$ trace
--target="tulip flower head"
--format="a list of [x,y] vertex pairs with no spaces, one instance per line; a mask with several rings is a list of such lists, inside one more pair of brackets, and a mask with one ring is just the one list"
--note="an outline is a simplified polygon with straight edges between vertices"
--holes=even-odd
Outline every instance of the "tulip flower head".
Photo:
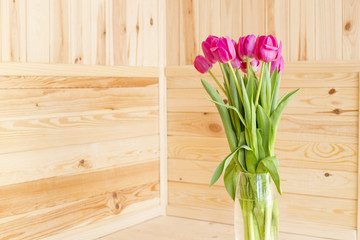
[[226,63],[232,60],[236,57],[236,53],[234,45],[230,37],[227,36],[225,37],[214,39],[212,41],[211,47],[210,49],[213,54],[218,61],[222,63]]
[[198,55],[195,59],[193,64],[196,69],[202,74],[207,72],[212,68],[212,64],[208,62],[208,61],[204,56],[200,55]]
[[[250,61],[250,65],[255,73],[256,72],[259,70],[260,66],[260,62],[258,60],[254,59]],[[247,73],[247,62],[241,62],[240,69],[245,73]]]
[[232,61],[231,59],[231,64],[234,69],[239,69],[241,65],[241,60],[237,57],[235,57]]
[[259,36],[256,41],[255,52],[255,58],[260,61],[267,62],[271,62],[275,60],[280,57],[281,53],[281,43],[279,48],[278,43],[275,37],[271,35],[267,35],[269,36]]
[[282,70],[283,72],[284,66],[284,60],[282,56],[280,56],[280,58],[272,62],[271,63],[271,74],[277,67],[277,71],[280,73]]
[[255,49],[256,39],[255,35],[247,35],[247,36],[239,38],[239,41],[236,48],[238,56],[241,59],[246,60],[246,58],[254,58],[255,56]]
[[211,49],[211,45],[213,40],[218,38],[218,37],[210,35],[209,35],[206,40],[202,42],[202,49],[206,59],[211,63],[214,64],[218,61],[217,60],[214,55],[210,49]]

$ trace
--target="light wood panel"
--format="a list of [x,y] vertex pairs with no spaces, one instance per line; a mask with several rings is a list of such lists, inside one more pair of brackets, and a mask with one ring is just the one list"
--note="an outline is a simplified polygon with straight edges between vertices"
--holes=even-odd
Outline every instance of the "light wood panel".
[[360,11],[360,2],[355,0],[342,0],[343,16],[342,23],[343,31],[343,59],[354,59],[358,60],[360,57],[360,47],[358,43],[360,39],[360,32],[359,28],[360,24],[360,16],[355,13]]

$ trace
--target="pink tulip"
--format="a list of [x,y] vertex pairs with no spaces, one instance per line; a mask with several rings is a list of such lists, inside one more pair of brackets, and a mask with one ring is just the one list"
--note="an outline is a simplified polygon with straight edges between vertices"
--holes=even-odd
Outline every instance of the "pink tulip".
[[193,64],[196,69],[201,73],[205,73],[209,71],[212,67],[212,64],[208,62],[208,61],[204,56],[200,55],[198,55],[195,59]]
[[279,72],[283,71],[284,67],[284,60],[282,56],[280,56],[280,58],[272,62],[271,63],[271,74],[274,70],[275,72],[276,66],[278,71]]
[[218,39],[218,37],[210,35],[209,35],[206,40],[202,42],[202,49],[206,59],[211,63],[214,64],[218,61],[217,60],[210,49],[211,47],[212,42],[214,39]]
[[236,53],[234,45],[231,39],[227,36],[225,37],[224,37],[212,40],[211,48],[210,49],[213,54],[218,61],[222,63],[226,63],[232,60],[236,57]]
[[[256,72],[259,70],[260,66],[260,62],[258,60],[254,59],[250,62],[250,65],[255,73]],[[247,73],[247,62],[241,62],[240,69],[245,73]]]
[[255,54],[255,49],[256,39],[255,35],[248,35],[245,37],[241,37],[239,38],[239,42],[236,49],[237,49],[237,53],[240,59],[241,59],[245,60],[247,56],[249,58],[254,58]]
[[241,62],[239,58],[237,57],[235,57],[232,61],[231,59],[231,64],[234,69],[239,69],[241,64]]
[[260,61],[266,62],[270,62],[276,59],[277,58],[279,58],[278,54],[279,52],[281,56],[281,45],[279,49],[279,47],[277,41],[275,37],[271,35],[267,35],[269,36],[259,36],[256,41],[255,52],[255,58]]

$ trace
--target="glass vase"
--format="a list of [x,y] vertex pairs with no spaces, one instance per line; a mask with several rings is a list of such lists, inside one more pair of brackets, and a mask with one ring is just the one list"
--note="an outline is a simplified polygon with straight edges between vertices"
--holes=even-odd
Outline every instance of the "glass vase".
[[278,240],[279,224],[279,218],[277,194],[276,189],[269,173],[254,174],[246,173],[240,173],[236,190],[234,212],[234,224],[236,240]]

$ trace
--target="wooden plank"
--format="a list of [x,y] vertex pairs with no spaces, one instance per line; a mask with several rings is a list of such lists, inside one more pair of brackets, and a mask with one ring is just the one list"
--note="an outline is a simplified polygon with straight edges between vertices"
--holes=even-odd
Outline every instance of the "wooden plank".
[[127,47],[126,51],[128,54],[128,62],[130,66],[134,66],[138,65],[141,61],[141,59],[138,59],[139,52],[141,52],[142,51],[141,46],[139,47],[139,43],[142,43],[142,31],[140,31],[140,24],[142,23],[141,19],[140,12],[139,0],[126,0],[126,12],[129,13],[131,12],[133,14],[127,14],[126,17],[127,42]]
[[141,14],[143,19],[143,25],[142,52],[139,54],[143,54],[141,66],[159,66],[159,48],[164,47],[159,44],[159,22],[160,24],[158,9],[159,0],[148,0],[141,2],[142,10]]
[[124,138],[136,137],[157,134],[159,133],[158,124],[158,113],[144,112],[137,112],[135,113],[94,114],[93,115],[65,117],[44,118],[40,118],[21,120],[8,120],[0,122],[0,127],[2,130],[2,136],[0,143],[1,148],[0,153],[7,153],[56,147],[114,140]]
[[266,33],[275,36],[279,42],[282,41],[282,55],[285,61],[289,60],[289,43],[290,45],[289,36],[289,21],[290,23],[289,14],[289,0],[266,0]]
[[[281,88],[301,88],[322,87],[326,86],[330,88],[348,88],[346,87],[357,88],[358,86],[358,72],[346,73],[347,72],[341,73],[324,72],[322,73],[307,73],[305,69],[304,72],[296,71],[298,72],[290,72],[285,70],[281,78]],[[180,76],[176,77],[167,77],[167,87],[170,89],[176,88],[180,89],[199,88],[204,89],[202,85],[199,77],[193,76]],[[210,82],[215,88],[216,85],[212,79],[206,77],[204,78]]]
[[49,63],[50,57],[50,51],[49,53],[50,45],[50,23],[49,25],[50,19],[49,7],[50,1],[48,0],[35,0],[30,2],[32,3],[27,5],[27,21],[27,42],[26,46],[27,50],[27,62],[45,63]]
[[166,65],[179,65],[180,63],[180,0],[167,0],[166,3],[166,12],[169,14],[166,14]]
[[70,8],[70,4],[68,0],[51,0],[50,3],[50,63],[71,63],[70,56],[70,12],[69,14]]
[[2,40],[2,61],[9,61],[22,62],[26,61],[26,0],[20,0],[18,1],[1,1],[1,10],[2,36],[1,34]]
[[0,89],[50,89],[59,88],[122,88],[155,86],[159,83],[157,78],[135,77],[93,77],[59,76],[53,77],[55,76],[0,76]]
[[[357,239],[359,239],[360,237],[360,202],[360,191],[357,191],[358,195],[357,210],[358,210],[357,215]],[[359,118],[358,125],[358,140],[357,145],[358,143],[358,149],[360,149],[360,113],[359,111],[358,120]],[[358,171],[358,189],[360,185],[360,179],[359,175],[360,169],[360,164],[358,164],[357,173]],[[360,159],[360,155],[358,151],[358,157],[357,155],[358,163]],[[360,95],[360,88],[358,88],[359,92],[358,91],[359,97]],[[359,73],[359,83],[360,81],[360,71]],[[359,98],[359,105],[360,103],[360,97]]]
[[106,65],[106,39],[108,36],[106,25],[105,6],[105,0],[91,0],[91,12],[92,16],[91,29],[91,42],[92,40],[91,49],[91,64]]
[[289,59],[292,61],[302,61],[315,60],[315,48],[316,44],[315,35],[315,0],[290,0],[289,3],[289,22],[290,20],[289,35]]
[[58,207],[52,207],[46,212],[31,216],[31,215],[0,224],[0,235],[2,239],[42,239],[64,231],[64,229],[69,229],[89,223],[96,223],[104,219],[118,218],[123,212],[132,207],[137,207],[141,210],[141,205],[147,203],[146,200],[156,199],[158,195],[158,183],[155,182],[149,183],[123,189],[114,187],[109,191],[106,190],[93,196],[83,198],[70,204],[63,204]]
[[72,175],[82,173],[89,173],[94,171],[121,167],[146,162],[152,160],[159,159],[159,139],[158,135],[152,135],[101,142],[96,142],[85,144],[68,146],[21,152],[16,152],[4,154],[0,154],[0,168],[3,169],[0,178],[0,186],[37,180],[43,178],[48,178],[63,175]]
[[[350,172],[357,172],[357,144],[325,143],[327,142],[306,142],[298,140],[288,141],[277,140],[275,147],[275,152],[279,159],[282,167],[291,167],[300,169],[304,168],[324,170],[334,170]],[[168,158],[213,161],[217,162],[225,158],[230,152],[226,138],[201,137],[181,136],[168,136]]]
[[220,8],[220,15],[221,27],[220,31],[222,36],[229,36],[237,42],[238,42],[238,40],[242,34],[242,0],[223,0],[225,1],[221,1]]
[[316,60],[342,60],[342,0],[316,0],[315,2],[316,10],[315,15],[316,13]]
[[216,223],[211,223],[203,221],[193,220],[166,216],[162,216],[141,224],[109,235],[99,239],[100,240],[115,240],[119,239],[126,240],[138,239],[149,240],[153,239],[162,240],[166,240],[170,239],[175,240],[181,240],[185,239],[189,240],[206,239],[220,239],[227,240],[234,239],[233,227],[234,226]]
[[[317,237],[321,239],[333,239],[340,240],[347,239],[351,240],[356,239],[356,231],[352,228],[340,226],[336,226],[327,224],[321,224],[313,222],[298,221],[290,220],[285,220],[280,217],[280,231],[285,231],[280,233],[280,237],[282,234],[291,233],[297,234],[305,237],[310,236]],[[229,224],[233,224],[233,210],[228,210],[228,211],[213,209],[189,206],[170,204],[167,209],[168,216],[176,216],[206,221]]]
[[44,119],[48,119],[52,117],[77,116],[84,116],[100,114],[108,114],[126,112],[145,112],[158,110],[158,86],[148,86],[150,87],[128,88],[75,88],[53,89],[0,89],[0,121],[19,119],[36,119],[36,117]]
[[343,59],[348,60],[352,59],[355,60],[360,60],[360,48],[358,43],[360,40],[360,33],[359,29],[360,25],[360,17],[356,13],[360,12],[360,2],[355,0],[343,0],[342,3],[343,14],[342,18],[343,30],[343,35],[342,39],[343,43]]
[[158,183],[159,179],[159,160],[148,162],[105,170],[66,176],[61,176],[50,178],[41,179],[34,181],[4,186],[0,186],[1,194],[0,198],[2,203],[0,214],[2,218],[60,205],[77,201],[91,197],[127,188],[135,187],[140,185],[154,182]]
[[256,0],[248,1],[244,0],[246,1],[242,1],[242,23],[243,35],[254,34],[255,36],[260,35],[264,35],[266,32],[266,1],[264,0]]
[[[180,3],[180,24],[179,28],[180,34],[180,39],[179,43],[180,51],[180,64],[184,65],[187,64],[192,64],[194,60],[200,49],[199,48],[200,44],[199,42],[201,38],[202,42],[206,38],[202,33],[199,37],[199,29],[201,32],[202,25],[196,27],[196,23],[203,24],[205,23],[201,21],[201,17],[204,12],[202,8],[203,2],[196,0],[181,0]],[[207,1],[206,4],[211,7],[213,4],[217,4],[220,2],[217,0],[212,1]],[[212,18],[205,18],[210,25],[213,24]],[[216,10],[213,7],[212,10]]]
[[[358,108],[357,95],[357,88],[337,88],[315,87],[313,88],[302,88],[296,96],[292,100],[285,109],[284,114],[299,115],[305,115],[328,116],[336,117],[345,116],[353,116],[357,115]],[[168,89],[168,112],[217,112],[216,105],[207,100],[209,97],[204,89]],[[294,88],[280,88],[279,97],[294,90]]]
[[127,46],[126,35],[126,0],[112,0],[112,30],[111,28],[112,33],[112,37],[113,45],[112,43],[113,59],[114,65],[128,65],[128,57],[125,46]]
[[[354,190],[357,186],[357,174],[348,172],[338,171],[315,170],[303,168],[300,172],[298,168],[283,167],[282,164],[279,170],[283,192],[288,193],[300,194],[347,199],[357,199],[357,194]],[[169,172],[169,180],[175,182],[179,182],[203,184],[209,184],[213,173],[222,159],[219,159],[217,162],[213,161],[177,159],[171,159],[170,157],[168,170]],[[215,185],[224,187],[222,177]]]
[[[330,224],[336,226],[342,226],[355,228],[356,224],[356,200],[338,199],[303,195],[291,194],[287,193],[279,198],[280,214],[281,219],[288,220],[293,220],[314,222],[326,224]],[[233,209],[233,202],[229,196],[228,196],[224,187],[216,186],[210,187],[207,185],[193,184],[169,182],[169,204],[197,207],[229,211]],[[336,223],[333,219],[337,219]]]
[[109,76],[118,77],[159,77],[159,68],[153,67],[144,67],[122,66],[97,66],[85,65],[63,64],[56,64],[51,65],[47,64],[27,63],[0,63],[0,75],[7,76],[64,76],[64,72],[68,76],[82,76],[111,77]]
[[[349,143],[354,144],[357,140],[357,119],[353,116],[341,116],[330,118],[326,116],[298,115],[284,115],[279,126],[278,137],[279,140],[301,141],[312,142],[343,143]],[[168,113],[168,135],[185,136],[214,137],[225,137],[225,133],[222,124],[221,120],[217,113]],[[325,121],[327,124],[323,125]]]

